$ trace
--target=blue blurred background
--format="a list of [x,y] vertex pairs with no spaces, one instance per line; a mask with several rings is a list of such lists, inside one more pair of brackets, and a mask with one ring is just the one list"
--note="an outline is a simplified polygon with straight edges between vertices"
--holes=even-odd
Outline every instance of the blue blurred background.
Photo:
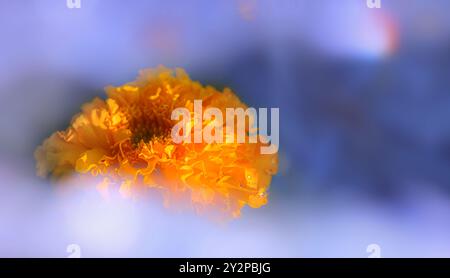
[[[366,257],[374,254],[366,247],[376,243],[383,257],[450,257],[450,21],[448,0],[381,0],[381,9],[368,9],[365,0],[301,0],[157,1],[81,0],[81,8],[68,9],[66,0],[0,1],[0,131],[0,256],[67,257],[67,245],[78,244],[82,256],[175,257],[246,256],[267,257]],[[165,211],[161,203],[135,203],[125,200],[103,201],[95,194],[60,198],[50,183],[35,176],[33,150],[54,131],[65,128],[83,103],[96,96],[104,97],[103,88],[107,85],[119,85],[134,79],[140,69],[160,65],[185,68],[192,78],[219,88],[230,87],[251,107],[280,107],[280,171],[271,184],[269,204],[260,209],[244,209],[242,218],[226,223],[216,223],[190,212]]]

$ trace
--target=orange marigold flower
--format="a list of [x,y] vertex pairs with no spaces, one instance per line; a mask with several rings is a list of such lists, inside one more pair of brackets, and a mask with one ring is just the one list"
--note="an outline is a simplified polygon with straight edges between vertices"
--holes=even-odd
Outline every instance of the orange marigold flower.
[[[193,112],[193,100],[202,100],[203,108],[216,107],[223,111],[227,108],[248,108],[228,87],[221,92],[209,86],[205,87],[194,81],[180,68],[173,71],[163,67],[155,69],[143,70],[136,81],[117,87],[106,87],[107,97],[105,101],[98,98],[82,106],[82,112],[74,116],[70,125],[65,131],[58,131],[45,140],[35,151],[38,175],[45,177],[50,174],[55,180],[60,181],[67,176],[75,173],[79,176],[100,177],[102,182],[96,187],[105,193],[113,185],[118,185],[119,191],[123,196],[132,196],[138,194],[138,188],[155,188],[163,193],[166,204],[177,202],[184,196],[198,209],[215,207],[229,215],[238,216],[242,207],[246,205],[257,208],[267,203],[267,190],[272,177],[277,171],[277,154],[260,154],[261,143],[196,143],[184,142],[176,144],[171,139],[171,129],[175,123],[171,118],[171,113],[175,108],[183,107]],[[209,123],[204,120],[203,127]]]

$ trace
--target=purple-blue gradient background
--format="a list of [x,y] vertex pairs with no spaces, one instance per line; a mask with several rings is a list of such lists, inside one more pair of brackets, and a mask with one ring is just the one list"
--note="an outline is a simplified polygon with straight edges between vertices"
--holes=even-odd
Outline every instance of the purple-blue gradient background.
[[[82,256],[179,257],[239,256],[279,257],[367,257],[368,244],[379,244],[382,257],[450,257],[450,21],[448,0],[382,0],[382,9],[368,9],[365,0],[327,0],[265,1],[253,0],[205,1],[81,0],[81,9],[67,9],[66,0],[0,1],[0,257],[20,256],[67,257],[66,246],[73,243],[80,245]],[[62,198],[55,194],[50,183],[35,176],[33,152],[43,139],[56,130],[65,128],[83,103],[96,96],[105,96],[102,88],[108,85],[119,85],[134,79],[140,69],[160,65],[185,68],[193,79],[220,87],[229,86],[251,107],[280,107],[280,171],[271,184],[269,204],[259,209],[244,208],[242,217],[228,223],[219,224],[190,212],[177,213],[165,210],[162,203],[135,203],[125,200],[105,202],[96,194]]]

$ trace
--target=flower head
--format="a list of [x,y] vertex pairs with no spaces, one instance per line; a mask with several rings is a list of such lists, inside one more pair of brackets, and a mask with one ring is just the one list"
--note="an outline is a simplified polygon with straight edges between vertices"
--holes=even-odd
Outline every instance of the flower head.
[[[56,181],[62,181],[67,176],[75,174],[78,176],[99,177],[101,181],[97,187],[103,193],[117,186],[122,196],[133,196],[140,193],[139,188],[152,188],[162,192],[168,205],[175,203],[182,199],[187,199],[198,209],[217,208],[228,215],[237,216],[244,205],[257,208],[267,203],[267,190],[272,177],[277,171],[277,154],[260,154],[259,148],[262,143],[195,143],[187,142],[175,143],[171,137],[171,130],[175,123],[171,118],[172,111],[176,108],[182,107],[194,112],[193,100],[202,100],[203,108],[216,107],[223,111],[227,108],[247,108],[230,89],[225,89],[221,92],[209,86],[204,87],[200,83],[192,81],[181,68],[174,71],[162,67],[158,68],[142,71],[136,81],[117,87],[106,87],[107,100],[97,98],[82,106],[82,111],[73,118],[69,127],[64,131],[58,131],[45,140],[35,151],[38,175],[43,176],[51,175]],[[209,122],[205,119],[201,127],[206,126]]]

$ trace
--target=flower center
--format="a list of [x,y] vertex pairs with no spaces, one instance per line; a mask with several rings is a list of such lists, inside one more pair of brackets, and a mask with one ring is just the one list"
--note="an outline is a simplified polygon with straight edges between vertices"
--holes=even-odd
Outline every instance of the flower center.
[[145,109],[147,107],[136,107],[132,110],[130,124],[130,129],[132,133],[131,141],[134,146],[138,145],[141,141],[148,142],[156,138],[164,138],[170,135],[172,126],[172,122],[170,116],[170,112],[164,107]]

